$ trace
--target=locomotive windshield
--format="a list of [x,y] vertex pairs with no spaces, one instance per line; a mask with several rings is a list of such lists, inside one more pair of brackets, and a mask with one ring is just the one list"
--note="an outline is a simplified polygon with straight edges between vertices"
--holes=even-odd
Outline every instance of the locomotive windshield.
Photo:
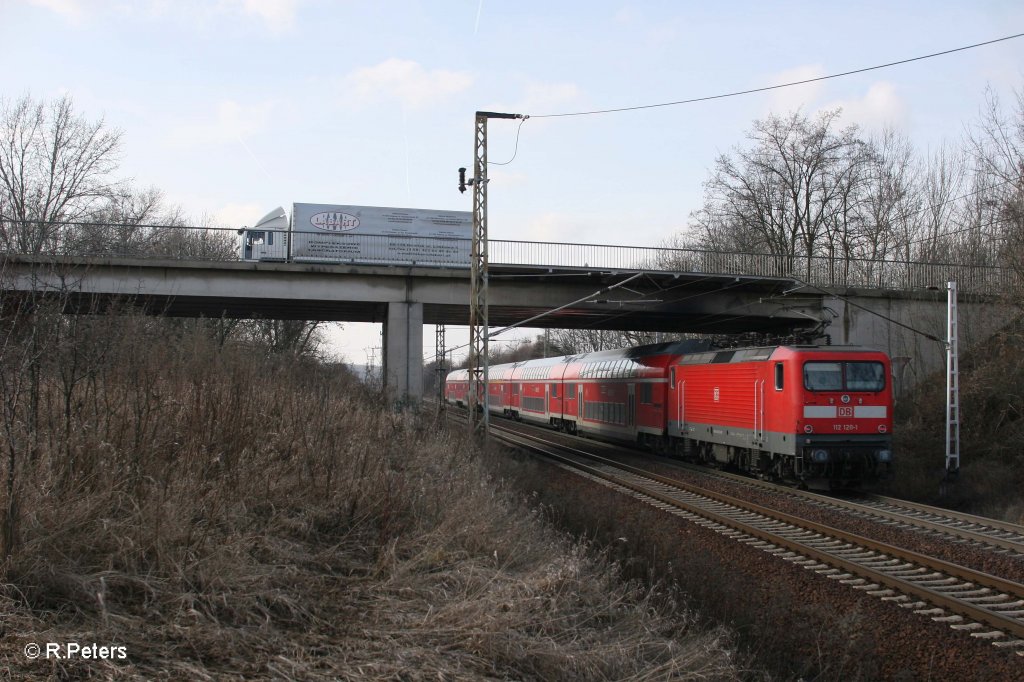
[[806,362],[804,366],[804,386],[809,391],[856,391],[877,392],[883,390],[885,386],[884,365],[879,362]]

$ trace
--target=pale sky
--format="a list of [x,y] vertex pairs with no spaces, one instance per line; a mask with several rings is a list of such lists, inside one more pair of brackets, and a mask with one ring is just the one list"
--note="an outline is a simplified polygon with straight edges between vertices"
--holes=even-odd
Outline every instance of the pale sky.
[[[1005,0],[965,2],[631,2],[603,0],[513,3],[490,0],[337,0],[0,0],[0,96],[50,98],[69,92],[79,112],[124,130],[121,172],[143,186],[155,186],[193,217],[208,215],[226,226],[250,224],[275,206],[301,202],[470,210],[471,194],[457,192],[457,167],[472,167],[474,111],[489,110],[533,115],[640,105],[705,96],[847,71],[976,43],[1024,31],[1024,2]],[[873,131],[888,123],[907,133],[921,150],[961,138],[989,86],[1005,98],[1024,85],[1024,38],[935,59],[779,91],[647,111],[526,121],[514,162],[490,170],[489,215],[491,238],[654,246],[685,226],[688,214],[701,205],[702,183],[716,155],[741,142],[754,119],[802,107],[807,113],[842,105],[844,121]],[[379,326],[350,325],[333,339],[338,352],[354,363],[366,362],[365,348],[379,344]],[[517,121],[491,121],[489,159],[502,162],[512,156]],[[450,329],[449,344],[465,343],[465,332]],[[433,349],[433,327],[427,327],[424,350]]]

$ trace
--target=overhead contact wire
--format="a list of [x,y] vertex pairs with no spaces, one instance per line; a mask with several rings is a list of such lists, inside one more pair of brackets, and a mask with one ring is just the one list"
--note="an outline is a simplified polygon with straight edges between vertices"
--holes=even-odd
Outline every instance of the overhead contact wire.
[[757,88],[749,89],[714,95],[653,104],[585,111],[535,115],[531,115],[532,118],[550,118],[615,113],[665,107],[702,102],[764,92],[858,74],[924,60],[977,48],[1022,37],[1024,33],[1019,33],[1000,38],[906,59],[829,75]]

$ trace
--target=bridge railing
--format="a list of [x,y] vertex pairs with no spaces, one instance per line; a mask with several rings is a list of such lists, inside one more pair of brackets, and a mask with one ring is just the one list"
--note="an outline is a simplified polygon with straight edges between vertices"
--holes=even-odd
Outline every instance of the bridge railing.
[[[696,273],[723,275],[794,278],[818,286],[899,289],[942,286],[948,281],[956,281],[961,292],[993,293],[1018,288],[1021,281],[1013,269],[987,265],[793,256],[759,253],[729,253],[695,249],[505,240],[490,240],[488,246],[491,264]],[[235,229],[93,222],[57,223],[0,220],[0,251],[10,254],[195,260],[200,261],[235,261],[240,259],[242,238]],[[317,242],[321,251],[304,253],[300,260],[330,262],[403,264],[456,267],[468,267],[469,240],[315,232],[293,232],[292,246]],[[276,248],[263,251],[275,260],[284,260],[288,252],[277,232]]]
[[87,257],[139,258],[224,261],[237,260],[239,237],[236,229],[150,224],[102,222],[53,222],[0,219],[0,249],[6,254]]
[[496,240],[489,240],[490,263],[517,265],[681,272],[722,275],[793,278],[813,285],[863,288],[910,289],[944,285],[949,281],[957,281],[959,290],[966,292],[993,293],[1019,285],[1019,278],[1013,269],[986,265],[865,259],[817,256],[812,257],[757,253],[735,253],[690,249]]

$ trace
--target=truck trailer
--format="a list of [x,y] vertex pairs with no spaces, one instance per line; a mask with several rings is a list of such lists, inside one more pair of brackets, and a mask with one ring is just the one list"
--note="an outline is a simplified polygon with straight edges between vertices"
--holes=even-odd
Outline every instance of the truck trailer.
[[244,261],[308,262],[383,265],[407,265],[441,267],[470,267],[472,224],[472,212],[346,205],[294,203],[290,217],[282,207],[275,208],[253,226],[240,228],[239,258]]

